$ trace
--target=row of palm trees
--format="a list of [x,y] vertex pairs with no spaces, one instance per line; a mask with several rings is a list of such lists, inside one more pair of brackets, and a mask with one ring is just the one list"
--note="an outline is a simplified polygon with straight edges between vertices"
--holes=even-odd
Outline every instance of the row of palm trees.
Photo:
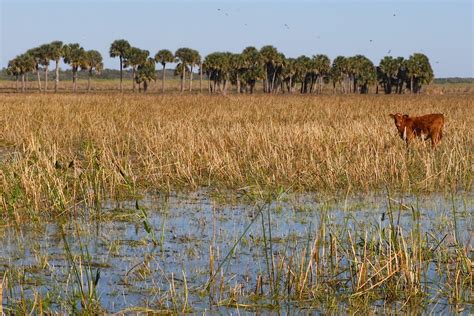
[[[428,57],[423,54],[415,53],[408,58],[385,56],[377,67],[365,56],[359,55],[350,57],[338,56],[331,62],[328,56],[320,54],[309,57],[304,55],[297,58],[288,58],[271,45],[263,46],[260,50],[251,46],[244,49],[241,53],[215,52],[202,58],[198,51],[190,48],[179,48],[173,53],[166,49],[160,50],[152,58],[149,51],[134,47],[125,39],[113,41],[108,54],[112,57],[118,57],[120,65],[120,91],[123,91],[123,69],[131,69],[134,92],[137,86],[146,93],[150,81],[156,81],[156,62],[162,65],[162,92],[165,90],[165,69],[167,64],[176,63],[174,72],[180,79],[180,91],[185,92],[186,78],[189,77],[189,91],[193,90],[193,76],[195,69],[199,70],[200,79],[199,90],[203,91],[203,76],[208,79],[208,92],[226,94],[230,85],[235,85],[237,93],[254,93],[257,82],[262,81],[264,93],[321,93],[324,84],[332,83],[333,92],[368,94],[370,86],[375,85],[377,94],[380,86],[386,94],[401,93],[406,90],[416,93],[420,92],[422,85],[430,83],[433,78],[433,73]],[[87,90],[90,90],[90,76],[103,70],[102,55],[96,50],[85,50],[78,44],[64,44],[58,40],[29,50],[10,61],[6,70],[22,82],[22,92],[25,88],[25,75],[29,72],[37,73],[38,87],[40,91],[48,89],[48,68],[52,60],[56,64],[55,92],[57,90],[59,79],[59,63],[61,59],[71,67],[73,75],[73,91],[77,90],[77,74],[79,69],[89,71]],[[44,89],[41,84],[40,70],[44,69]]]
[[[102,56],[97,50],[86,50],[77,43],[69,44],[64,44],[60,41],[55,41],[31,49],[9,61],[7,69],[7,73],[16,77],[17,83],[21,78],[21,90],[25,92],[26,84],[26,74],[30,72],[36,73],[39,91],[48,91],[48,76],[50,63],[53,61],[55,64],[55,80],[54,91],[58,91],[59,75],[59,64],[61,59],[71,67],[73,75],[73,91],[77,91],[77,74],[80,68],[89,72],[87,90],[91,90],[90,78],[94,72],[100,73],[103,68]],[[42,86],[40,74],[41,66],[43,67],[44,73],[44,86]]]

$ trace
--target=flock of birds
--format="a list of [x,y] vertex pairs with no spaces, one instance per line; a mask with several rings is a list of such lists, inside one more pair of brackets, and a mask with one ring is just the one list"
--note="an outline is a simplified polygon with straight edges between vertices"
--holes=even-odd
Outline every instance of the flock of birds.
[[[229,16],[229,13],[220,8],[217,8],[217,11],[225,15],[225,16]],[[283,26],[286,30],[290,30],[290,26],[286,23],[284,23]],[[316,35],[316,39],[321,39],[321,37],[320,35]],[[390,54],[392,50],[390,48],[387,52],[387,54]],[[393,13],[392,17],[396,17],[396,13]],[[373,40],[371,39],[368,40],[370,41],[368,42],[373,43]],[[248,25],[247,23],[243,23],[245,24],[243,25],[247,27]],[[439,64],[439,61],[434,62],[437,64]]]

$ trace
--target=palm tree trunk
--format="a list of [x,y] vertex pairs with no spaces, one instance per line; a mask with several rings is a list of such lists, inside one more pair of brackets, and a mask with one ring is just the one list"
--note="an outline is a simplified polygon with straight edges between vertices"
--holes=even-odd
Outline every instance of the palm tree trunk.
[[58,89],[59,77],[59,59],[55,60],[55,66],[56,64],[55,71],[55,91],[56,93]]
[[224,80],[224,85],[222,93],[224,96],[227,94],[227,90],[228,80],[226,80],[228,79]]
[[415,77],[411,76],[410,85],[411,92],[413,95],[414,91],[414,78]]
[[120,92],[123,92],[122,79],[123,81],[123,69],[122,60],[122,56],[119,57],[120,63]]
[[87,90],[89,92],[90,92],[91,86],[90,82],[91,83],[92,68],[90,68],[88,77]]
[[18,92],[19,88],[18,89],[19,78],[17,74],[16,79],[15,87],[17,92]]
[[47,92],[48,80],[48,66],[50,66],[46,64],[45,67],[45,82],[44,91]]
[[185,79],[186,69],[185,64],[182,64],[183,68],[182,70],[181,85],[181,93],[185,92],[184,91],[185,83]]
[[202,93],[202,86],[203,76],[202,65],[202,61],[200,64],[200,93]]
[[265,79],[264,79],[265,81],[263,87],[263,92],[267,93],[268,91],[268,67],[269,66],[265,65]]
[[162,93],[166,92],[165,91],[165,84],[164,86],[165,80],[165,64],[162,64],[163,67],[162,72]]
[[290,76],[289,79],[289,87],[288,91],[291,95],[293,92],[292,81],[292,77],[294,76]]
[[39,68],[38,66],[36,69],[37,76],[38,88],[39,92],[41,92],[42,91],[41,82]]
[[189,89],[190,93],[192,91],[192,87],[193,73],[193,66],[191,63],[190,74],[190,82]]
[[274,70],[272,78],[271,86],[270,91],[272,94],[274,91],[274,86],[276,75],[276,71]]
[[77,90],[77,75],[78,67],[76,66],[77,67],[73,67],[73,92],[76,92]]
[[136,84],[135,80],[136,72],[135,66],[133,66],[132,69],[132,83],[133,81],[132,87],[132,91],[135,92],[136,88]]
[[212,83],[209,72],[208,75],[208,91],[211,95],[212,91]]
[[240,94],[241,92],[241,86],[239,74],[237,73],[236,77],[237,76],[236,80],[237,82],[236,81],[237,87],[237,94]]
[[26,86],[25,79],[25,75],[24,72],[21,76],[21,91],[24,92],[25,92],[25,84]]

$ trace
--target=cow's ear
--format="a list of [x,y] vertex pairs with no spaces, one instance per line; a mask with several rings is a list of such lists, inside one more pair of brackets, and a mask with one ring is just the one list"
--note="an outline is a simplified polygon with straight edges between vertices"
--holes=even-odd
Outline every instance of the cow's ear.
[[388,115],[392,118],[395,118],[395,114],[390,114]]
[[404,118],[408,118],[410,116],[408,114],[404,114],[403,117]]

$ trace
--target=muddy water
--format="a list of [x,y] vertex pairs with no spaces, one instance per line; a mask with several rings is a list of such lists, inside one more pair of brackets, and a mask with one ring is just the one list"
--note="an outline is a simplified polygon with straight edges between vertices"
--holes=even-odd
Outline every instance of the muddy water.
[[[91,267],[93,278],[100,271],[97,291],[102,308],[109,312],[125,311],[137,306],[155,309],[181,309],[184,303],[195,312],[211,311],[229,313],[236,310],[216,306],[221,298],[202,296],[200,291],[209,278],[211,247],[215,257],[214,270],[224,258],[249,224],[259,215],[257,207],[249,203],[221,204],[210,199],[203,192],[165,197],[152,197],[136,202],[108,202],[100,214],[72,219],[65,223],[38,223],[27,226],[0,228],[0,277],[5,271],[14,272],[17,278],[12,277],[9,293],[4,293],[4,308],[9,309],[20,296],[32,298],[36,291],[51,297],[51,309],[61,311],[72,310],[68,299],[79,282],[72,276],[71,260],[67,260],[65,239],[74,255],[83,254],[86,260],[73,259],[83,272],[82,279],[86,282],[85,267]],[[340,202],[318,200],[315,195],[286,198],[272,202],[263,212],[267,224],[270,213],[273,255],[300,250],[313,240],[323,220],[335,231],[347,229],[362,232],[388,225],[388,203],[394,204],[394,218],[407,233],[413,227],[413,213],[409,208],[399,207],[399,202],[385,198],[353,198]],[[421,229],[448,243],[454,242],[452,218],[455,210],[457,239],[464,245],[472,245],[474,197],[464,194],[450,200],[438,195],[420,198],[406,197],[402,203],[419,209]],[[221,269],[225,287],[240,285],[242,293],[252,293],[257,275],[265,275],[267,267],[265,259],[261,219],[256,219]],[[448,311],[447,301],[435,301],[435,311]],[[297,305],[285,304],[285,312],[297,311]],[[471,305],[465,305],[461,310],[473,312]],[[65,241],[60,228],[64,227]],[[185,301],[185,286],[188,295]]]

